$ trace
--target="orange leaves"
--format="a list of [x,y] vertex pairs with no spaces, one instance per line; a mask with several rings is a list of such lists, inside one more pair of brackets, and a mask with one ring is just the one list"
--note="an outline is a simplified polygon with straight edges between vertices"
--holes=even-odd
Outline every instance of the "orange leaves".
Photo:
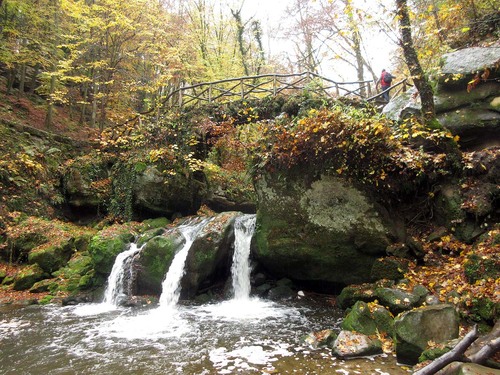
[[482,81],[486,82],[490,74],[490,71],[487,67],[482,73],[480,72],[477,73],[472,80],[468,82],[467,88],[467,92],[469,93]]

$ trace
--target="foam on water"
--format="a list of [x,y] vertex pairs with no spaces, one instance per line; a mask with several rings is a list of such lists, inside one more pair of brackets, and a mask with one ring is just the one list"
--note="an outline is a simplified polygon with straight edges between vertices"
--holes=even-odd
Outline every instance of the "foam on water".
[[189,322],[182,318],[181,314],[176,310],[163,308],[154,310],[141,314],[133,316],[120,316],[111,321],[102,324],[99,328],[100,333],[106,336],[123,338],[129,340],[140,339],[155,340],[167,338],[179,338],[184,336],[193,331]]

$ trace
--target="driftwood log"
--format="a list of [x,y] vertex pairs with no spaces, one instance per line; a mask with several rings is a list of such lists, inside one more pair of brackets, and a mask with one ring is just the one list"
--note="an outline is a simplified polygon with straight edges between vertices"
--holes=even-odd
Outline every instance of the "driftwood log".
[[415,372],[414,375],[446,375],[454,372],[456,366],[447,366],[453,362],[470,362],[479,364],[483,364],[493,355],[500,350],[500,322],[497,323],[489,334],[478,340],[478,331],[476,326],[449,352],[436,359],[424,367]]

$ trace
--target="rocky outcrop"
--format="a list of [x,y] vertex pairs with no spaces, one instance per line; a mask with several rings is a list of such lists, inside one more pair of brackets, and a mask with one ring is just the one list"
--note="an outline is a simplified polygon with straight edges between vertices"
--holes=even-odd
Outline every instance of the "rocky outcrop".
[[[187,298],[194,297],[201,288],[207,288],[218,282],[227,279],[230,270],[233,250],[234,234],[233,224],[235,219],[242,214],[238,212],[227,212],[214,216],[211,220],[197,235],[188,252],[185,265],[185,272],[181,282],[182,297]],[[154,294],[159,295],[162,291],[162,283],[175,255],[187,241],[177,227],[173,227],[162,230],[154,230],[143,235],[146,239],[139,240],[140,243],[145,242],[144,246],[134,261],[136,293],[140,295]],[[195,223],[200,221],[202,217],[193,219]]]
[[374,201],[369,195],[343,179],[326,175],[313,178],[305,172],[289,171],[286,175],[276,174],[263,176],[256,181],[256,189],[258,196],[258,203],[255,256],[260,263],[271,273],[279,277],[288,277],[297,281],[349,284],[370,281],[371,268],[378,257],[385,254],[386,249],[397,232],[395,225],[388,218],[387,214]]
[[[437,117],[440,123],[460,138],[459,143],[463,149],[478,149],[500,145],[500,71],[498,67],[500,52],[500,47],[491,46],[482,48],[478,47],[467,48],[450,53],[444,55],[435,96],[435,105]],[[383,109],[387,116],[397,121],[420,111],[420,103],[417,91],[413,88],[403,95],[394,99]]]
[[171,216],[176,213],[189,214],[194,214],[200,206],[207,189],[206,182],[202,173],[186,175],[182,174],[170,175],[163,173],[154,166],[147,166],[142,172],[135,175],[135,179],[132,186],[133,196],[133,206],[136,211]]
[[430,306],[422,307],[403,313],[396,317],[394,323],[396,346],[396,354],[399,362],[409,364],[416,364],[420,356],[427,346],[429,341],[439,344],[457,338],[459,333],[459,318],[454,306],[450,305],[436,305]]
[[199,289],[205,287],[209,287],[220,281],[227,279],[232,262],[233,247],[234,239],[234,221],[242,213],[236,212],[226,212],[218,215],[204,227],[202,231],[193,243],[187,257],[186,262],[185,275],[182,281],[182,294],[189,298],[195,296]]

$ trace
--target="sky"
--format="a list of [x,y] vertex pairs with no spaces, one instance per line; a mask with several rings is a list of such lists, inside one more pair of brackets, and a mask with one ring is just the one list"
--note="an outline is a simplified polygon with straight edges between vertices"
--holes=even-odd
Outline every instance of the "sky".
[[[282,53],[294,56],[293,45],[285,40],[276,38],[276,30],[278,30],[286,24],[285,11],[286,7],[294,1],[292,0],[245,0],[243,4],[242,13],[243,19],[253,17],[261,21],[265,37],[264,41],[266,49],[270,51],[275,55]],[[369,36],[364,36],[367,48],[368,57],[371,61],[375,71],[380,71],[384,68],[392,71],[394,64],[391,60],[391,56],[396,48],[395,44],[385,33],[373,31]],[[349,80],[355,77],[355,72],[348,67],[336,63],[335,66],[332,62],[324,64],[322,68],[322,73],[328,78]],[[354,0],[365,9],[373,6],[373,0]],[[381,0],[388,7],[392,6],[393,0]]]

